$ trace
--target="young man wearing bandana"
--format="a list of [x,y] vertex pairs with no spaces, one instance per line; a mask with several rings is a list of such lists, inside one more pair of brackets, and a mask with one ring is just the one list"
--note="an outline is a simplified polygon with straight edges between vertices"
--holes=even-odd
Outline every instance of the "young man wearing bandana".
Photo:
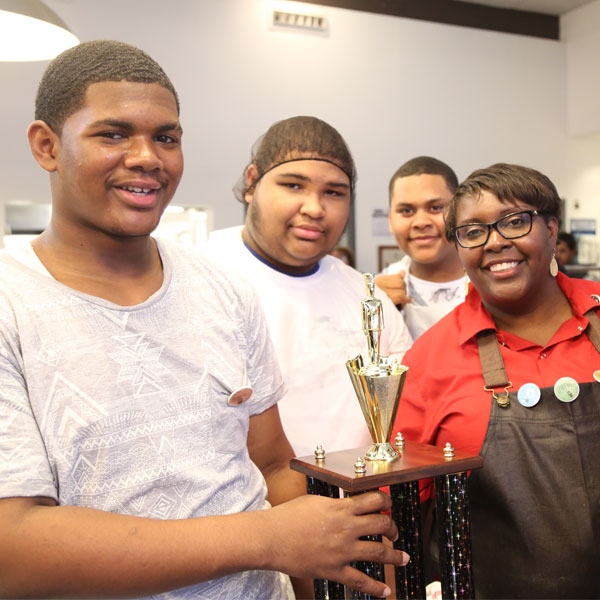
[[[353,159],[342,137],[333,127],[314,117],[299,116],[275,123],[255,146],[250,162],[236,191],[238,199],[248,204],[244,227],[218,232],[209,245],[209,251],[248,279],[260,297],[288,392],[279,405],[284,430],[297,455],[311,455],[318,444],[328,451],[347,449],[369,444],[370,436],[344,363],[360,353],[367,355],[366,339],[362,331],[360,302],[368,295],[362,275],[328,253],[338,242],[349,216],[356,177]],[[376,295],[383,301],[385,326],[381,341],[381,354],[402,357],[412,342],[401,316],[383,292],[378,289]]]

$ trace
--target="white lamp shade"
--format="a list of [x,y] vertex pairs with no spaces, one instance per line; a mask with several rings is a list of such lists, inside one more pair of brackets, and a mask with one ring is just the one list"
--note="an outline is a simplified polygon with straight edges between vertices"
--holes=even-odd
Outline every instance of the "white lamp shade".
[[39,0],[0,0],[0,61],[29,61],[50,60],[63,51],[78,44],[79,40],[56,14]]

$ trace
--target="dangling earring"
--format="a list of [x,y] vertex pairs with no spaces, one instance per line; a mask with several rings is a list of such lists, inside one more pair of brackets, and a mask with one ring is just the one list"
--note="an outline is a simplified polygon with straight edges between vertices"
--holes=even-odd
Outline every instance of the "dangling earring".
[[556,259],[556,255],[555,250],[552,257],[552,258],[550,262],[550,273],[552,277],[556,277],[559,270],[558,268],[558,264]]
[[470,281],[467,275],[466,270],[464,274],[465,282],[465,287],[464,291],[465,297],[468,295],[469,287],[469,283]]

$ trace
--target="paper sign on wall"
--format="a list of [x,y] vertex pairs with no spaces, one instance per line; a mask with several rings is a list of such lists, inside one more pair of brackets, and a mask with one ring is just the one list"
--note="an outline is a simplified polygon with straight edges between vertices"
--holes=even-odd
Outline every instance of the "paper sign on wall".
[[389,230],[388,211],[387,209],[375,208],[372,212],[372,235],[375,237],[389,237],[391,234]]
[[575,219],[570,219],[570,231],[574,234],[587,234],[596,235],[597,228],[596,219],[584,219],[579,218]]

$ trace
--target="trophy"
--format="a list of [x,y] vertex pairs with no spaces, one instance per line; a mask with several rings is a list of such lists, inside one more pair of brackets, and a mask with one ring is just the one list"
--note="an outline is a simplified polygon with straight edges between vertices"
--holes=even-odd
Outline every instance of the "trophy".
[[367,339],[369,361],[366,366],[361,354],[345,363],[374,444],[365,454],[365,459],[373,461],[392,461],[398,458],[398,454],[389,441],[408,367],[401,365],[395,358],[380,356],[380,337],[384,326],[382,301],[374,297],[374,276],[368,272],[364,276],[368,297],[361,301],[363,331]]
[[[396,598],[406,600],[426,599],[420,503],[420,480],[433,478],[435,483],[435,503],[438,526],[438,545],[440,549],[440,574],[443,598],[466,599],[473,597],[467,471],[482,467],[482,458],[457,451],[448,442],[444,448],[405,440],[399,431],[394,441],[397,451],[389,442],[408,368],[392,357],[380,356],[380,337],[384,326],[382,302],[374,297],[374,277],[370,274],[364,274],[368,297],[361,301],[362,321],[368,347],[368,365],[361,354],[345,363],[374,444],[370,446],[327,453],[320,444],[313,455],[291,459],[290,468],[307,476],[307,493],[337,498],[357,494],[388,486],[392,501],[391,516],[398,526],[399,535],[393,546],[409,553],[411,561],[403,567],[395,567],[393,575]],[[351,590],[334,581],[319,579],[314,581],[315,600],[372,599],[369,595]],[[360,561],[352,565],[377,580],[386,581],[386,573],[381,563]],[[368,536],[364,539],[380,541],[381,536]]]

